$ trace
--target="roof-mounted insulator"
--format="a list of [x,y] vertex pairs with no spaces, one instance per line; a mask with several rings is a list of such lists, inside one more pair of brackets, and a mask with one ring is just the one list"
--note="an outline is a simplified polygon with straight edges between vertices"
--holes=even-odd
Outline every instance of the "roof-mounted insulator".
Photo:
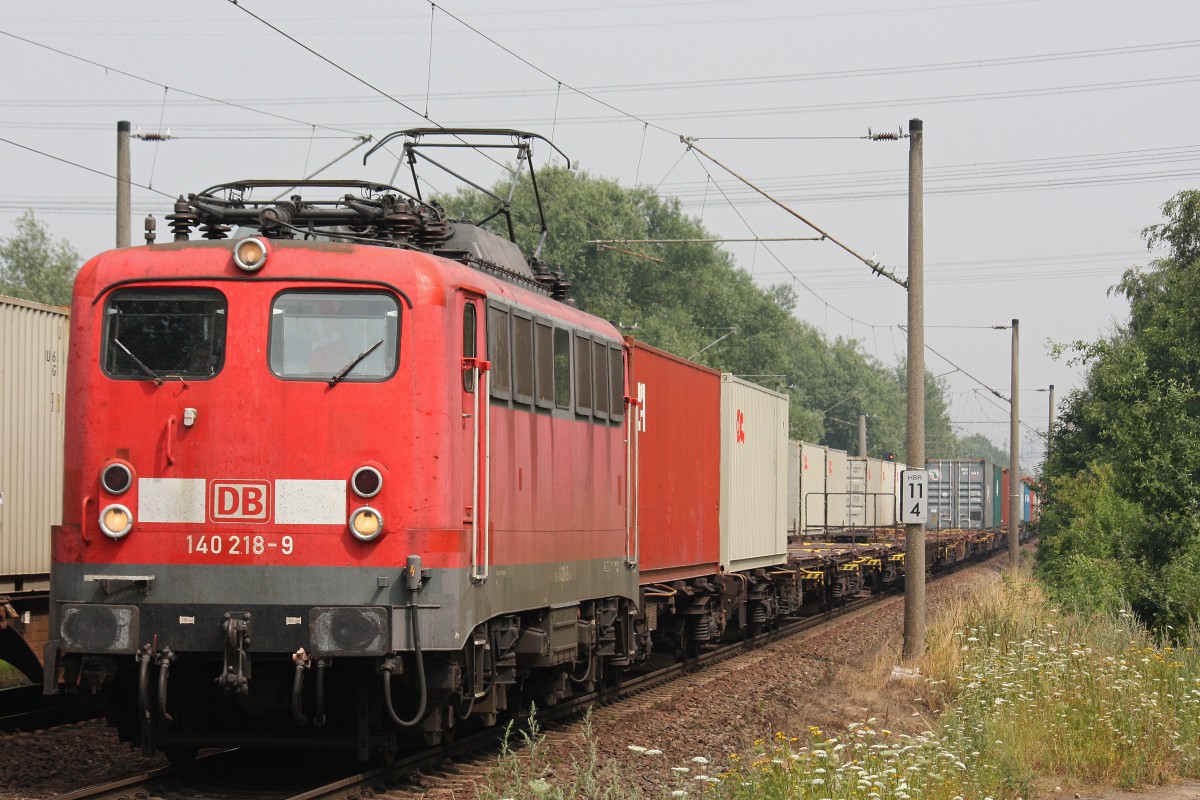
[[145,233],[144,235],[146,244],[150,245],[154,244],[156,236],[156,218],[152,215],[147,215],[144,225],[145,227]]
[[174,212],[165,218],[170,222],[175,241],[188,241],[192,227],[198,223],[198,215],[191,208],[187,201],[181,195],[174,205]]
[[203,239],[210,240],[226,239],[230,226],[210,221],[205,221],[200,227]]

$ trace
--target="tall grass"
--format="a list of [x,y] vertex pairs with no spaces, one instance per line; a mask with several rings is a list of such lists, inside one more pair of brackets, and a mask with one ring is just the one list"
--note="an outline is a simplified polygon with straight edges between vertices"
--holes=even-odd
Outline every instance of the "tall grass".
[[988,768],[972,775],[973,783],[988,794],[1028,793],[1038,776],[1051,776],[1075,783],[1111,784],[1126,787],[1200,774],[1200,658],[1192,646],[1175,647],[1158,642],[1126,610],[1115,615],[1086,616],[1064,613],[1050,605],[1027,577],[1004,580],[939,623],[937,644],[925,661],[933,676],[926,689],[944,708],[941,720],[942,737],[958,748],[975,753]]
[[[1027,575],[1009,575],[940,610],[928,633],[921,694],[940,714],[935,730],[917,736],[895,735],[869,719],[829,733],[811,727],[803,737],[776,731],[743,754],[724,754],[712,762],[703,754],[675,767],[665,763],[660,750],[629,746],[634,764],[598,765],[591,726],[585,726],[583,757],[574,778],[553,786],[536,752],[539,734],[524,737],[536,754],[523,767],[510,749],[500,758],[506,780],[483,797],[646,797],[621,776],[657,770],[662,776],[658,797],[700,797],[727,800],[1005,800],[1037,796],[1039,789],[1056,784],[1130,786],[1200,776],[1200,656],[1191,645],[1178,647],[1158,642],[1126,612],[1108,616],[1079,616],[1052,606]],[[1196,643],[1197,630],[1178,638]]]
[[[476,793],[478,800],[515,800],[519,798],[536,798],[540,800],[572,800],[576,798],[594,798],[602,800],[636,800],[640,797],[636,788],[623,778],[616,762],[600,764],[589,710],[581,725],[582,756],[573,757],[569,764],[557,764],[552,761],[535,709],[531,707],[525,726],[519,729],[511,722],[506,726],[497,763]],[[518,739],[521,746],[520,750],[514,747]]]

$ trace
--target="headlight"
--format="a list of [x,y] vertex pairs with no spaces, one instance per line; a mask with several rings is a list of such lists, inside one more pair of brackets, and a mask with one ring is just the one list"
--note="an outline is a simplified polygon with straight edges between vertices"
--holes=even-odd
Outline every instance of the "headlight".
[[113,462],[105,467],[101,475],[101,483],[104,489],[111,494],[120,495],[127,491],[132,486],[132,473],[128,466],[119,462]]
[[382,487],[383,477],[377,468],[368,465],[358,468],[352,475],[351,484],[353,491],[362,498],[371,498],[378,494]]
[[133,515],[127,507],[119,504],[111,504],[103,509],[100,514],[99,521],[100,526],[105,535],[115,540],[123,538],[133,528]]
[[349,520],[349,529],[354,536],[361,541],[368,542],[374,540],[383,532],[383,519],[379,512],[369,507],[362,507],[353,512]]
[[256,272],[264,266],[267,259],[267,249],[265,243],[257,238],[251,237],[236,243],[234,250],[234,259],[237,266],[245,272],[251,273]]

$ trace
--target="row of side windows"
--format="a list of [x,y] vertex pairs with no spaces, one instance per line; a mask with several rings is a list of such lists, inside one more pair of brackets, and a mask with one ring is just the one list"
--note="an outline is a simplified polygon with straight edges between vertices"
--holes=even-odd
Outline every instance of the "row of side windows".
[[622,350],[620,344],[587,334],[558,327],[525,311],[489,304],[487,336],[492,398],[520,405],[550,409],[574,410],[577,415],[600,421],[620,421],[624,414],[624,376]]

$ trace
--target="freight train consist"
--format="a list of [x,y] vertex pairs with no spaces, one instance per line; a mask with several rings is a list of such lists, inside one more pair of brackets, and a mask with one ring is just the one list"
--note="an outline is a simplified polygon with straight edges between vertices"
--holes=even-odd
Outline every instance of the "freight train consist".
[[[564,302],[569,283],[534,256],[474,224],[448,219],[441,207],[392,186],[358,181],[242,181],[189,195],[169,217],[173,241],[104,253],[84,265],[75,283],[69,355],[63,524],[53,529],[51,640],[46,649],[46,686],[96,693],[123,739],[180,760],[204,746],[278,745],[344,748],[362,757],[448,737],[461,725],[491,725],[503,714],[611,683],[658,652],[686,658],[710,642],[756,633],[791,615],[903,579],[902,551],[897,545],[813,542],[815,530],[892,527],[897,466],[787,440],[787,396],[654,349]],[[436,131],[404,131],[405,155],[414,158]],[[531,134],[508,131],[521,163],[529,163]],[[931,537],[930,566],[946,561],[946,541]]]

